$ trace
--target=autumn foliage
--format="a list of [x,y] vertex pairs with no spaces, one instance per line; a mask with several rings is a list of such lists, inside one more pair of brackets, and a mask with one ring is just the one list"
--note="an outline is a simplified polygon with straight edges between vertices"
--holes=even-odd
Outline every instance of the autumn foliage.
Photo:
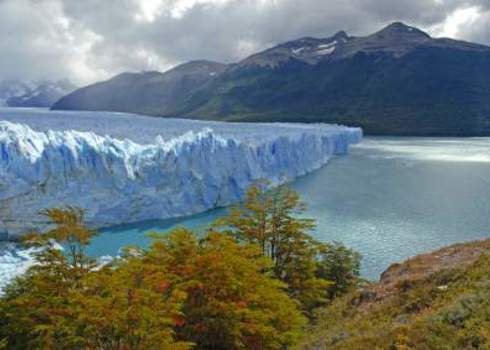
[[333,297],[346,292],[358,282],[360,255],[337,243],[327,244],[317,241],[309,234],[315,227],[314,220],[304,218],[305,205],[301,202],[298,193],[284,186],[269,190],[266,183],[259,183],[250,188],[243,204],[233,208],[228,216],[221,219],[218,224],[239,242],[258,245],[263,256],[268,257],[272,262],[271,272],[275,278],[283,281],[288,287],[289,295],[300,302],[304,311],[309,313],[314,309],[327,303]]
[[221,233],[211,232],[199,241],[189,230],[179,229],[156,240],[144,258],[145,264],[168,267],[170,273],[177,278],[179,287],[187,296],[182,308],[185,317],[175,329],[177,339],[188,340],[206,349],[281,349],[297,340],[305,320],[298,309],[298,303],[288,297],[285,284],[262,272],[270,267],[270,260],[263,257],[255,245],[241,245],[230,237]]
[[298,342],[313,310],[356,284],[359,257],[345,247],[321,244],[308,235],[314,224],[312,220],[301,218],[304,208],[295,192],[285,188],[269,191],[261,184],[251,188],[243,205],[232,209],[228,215],[199,236],[184,228],[165,234],[153,234],[153,244],[147,249],[127,248],[122,256],[103,266],[87,256],[85,249],[96,232],[84,226],[82,210],[70,207],[45,210],[43,214],[52,222],[52,228],[46,232],[26,235],[26,244],[39,246],[38,263],[5,289],[0,301],[0,345],[9,349],[220,349],[285,349]]

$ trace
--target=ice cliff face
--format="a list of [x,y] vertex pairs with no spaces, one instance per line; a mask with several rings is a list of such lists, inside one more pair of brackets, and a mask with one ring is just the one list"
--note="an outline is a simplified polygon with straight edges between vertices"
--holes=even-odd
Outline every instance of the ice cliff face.
[[3,289],[13,278],[22,274],[30,267],[36,264],[35,253],[39,251],[35,248],[28,248],[20,249],[17,244],[6,242],[0,242],[0,296]]
[[[362,134],[361,129],[321,124],[310,125],[276,124],[248,125],[243,127],[244,136],[240,136],[240,125],[209,123],[211,129],[201,122],[189,122],[189,131],[179,136],[156,136],[152,142],[136,141],[88,132],[69,130],[54,130],[0,120],[0,231],[12,237],[32,227],[44,224],[38,214],[40,209],[63,205],[86,207],[89,224],[101,226],[155,219],[162,219],[187,215],[226,205],[241,199],[246,188],[257,179],[266,178],[277,184],[287,182],[321,167],[335,154],[345,154],[350,144],[360,141]],[[139,126],[133,119],[133,128],[138,130]]]

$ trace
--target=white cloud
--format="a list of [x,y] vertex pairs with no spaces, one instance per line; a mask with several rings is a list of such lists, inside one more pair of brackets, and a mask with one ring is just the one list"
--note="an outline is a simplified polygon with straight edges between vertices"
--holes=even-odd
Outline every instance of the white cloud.
[[[207,5],[205,4],[214,5],[224,4],[229,3],[234,1],[232,0],[176,0],[172,6],[170,10],[172,17],[177,18],[182,18],[188,10],[192,9],[195,5]],[[263,1],[265,0],[258,0]]]
[[470,26],[474,25],[481,16],[482,12],[479,6],[474,6],[470,7],[460,8],[451,13],[442,23],[436,25],[432,30],[437,36],[445,37],[458,38],[463,37],[464,30]]
[[234,0],[0,0],[0,49],[2,53],[0,64],[0,78],[69,78],[78,83],[83,84],[108,77],[127,70],[163,70],[188,60],[201,58],[227,62],[238,60],[261,49],[280,42],[304,36],[329,36],[341,29],[355,35],[367,34],[395,20],[401,20],[435,34],[490,43],[490,2],[486,0]]
[[136,21],[140,21],[153,22],[162,12],[162,8],[164,5],[164,0],[140,0],[139,4],[140,10],[135,16]]

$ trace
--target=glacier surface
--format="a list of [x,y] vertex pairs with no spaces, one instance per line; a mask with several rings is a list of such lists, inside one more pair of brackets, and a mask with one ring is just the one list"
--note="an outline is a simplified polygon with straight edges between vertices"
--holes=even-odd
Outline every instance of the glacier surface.
[[325,165],[332,156],[346,153],[350,144],[360,142],[363,132],[358,128],[321,124],[242,124],[154,118],[115,113],[87,112],[57,112],[38,110],[10,111],[0,109],[0,230],[4,237],[14,237],[29,229],[46,225],[38,214],[40,209],[63,205],[72,205],[87,208],[87,221],[97,227],[154,219],[163,219],[189,215],[241,200],[246,188],[256,179],[267,178],[274,184],[285,183]]

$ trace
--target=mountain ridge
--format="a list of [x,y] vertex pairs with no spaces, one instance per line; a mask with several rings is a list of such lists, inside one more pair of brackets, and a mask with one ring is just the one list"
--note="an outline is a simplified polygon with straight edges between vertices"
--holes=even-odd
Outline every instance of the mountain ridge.
[[[175,77],[170,84],[140,86],[131,82],[126,86],[128,97],[118,97],[121,91],[111,85],[113,79],[100,83],[105,88],[103,94],[95,93],[88,99],[78,90],[58,101],[52,109],[82,109],[140,113],[164,117],[177,117],[213,120],[248,121],[325,122],[360,126],[369,134],[432,136],[490,136],[490,47],[446,38],[432,38],[425,32],[397,21],[370,35],[355,37],[341,31],[332,36],[324,38],[305,37],[285,42],[252,55],[236,63],[226,65],[207,61],[194,61],[176,67],[162,74]],[[180,73],[179,69],[193,62],[198,68]],[[152,94],[159,98],[148,99]]]
[[10,107],[51,107],[58,99],[78,88],[66,79],[57,81],[47,80],[34,81],[6,80],[0,81],[0,105],[4,105]]
[[204,60],[196,60],[179,65],[165,72],[149,71],[137,73],[133,72],[123,72],[106,81],[95,83],[77,90],[56,102],[52,109],[72,109],[77,110],[78,105],[83,104],[85,110],[96,110],[139,113],[153,115],[165,112],[165,108],[161,108],[161,104],[166,104],[170,107],[176,94],[184,96],[189,88],[194,88],[199,86],[205,81],[222,70],[227,66],[221,63]]

